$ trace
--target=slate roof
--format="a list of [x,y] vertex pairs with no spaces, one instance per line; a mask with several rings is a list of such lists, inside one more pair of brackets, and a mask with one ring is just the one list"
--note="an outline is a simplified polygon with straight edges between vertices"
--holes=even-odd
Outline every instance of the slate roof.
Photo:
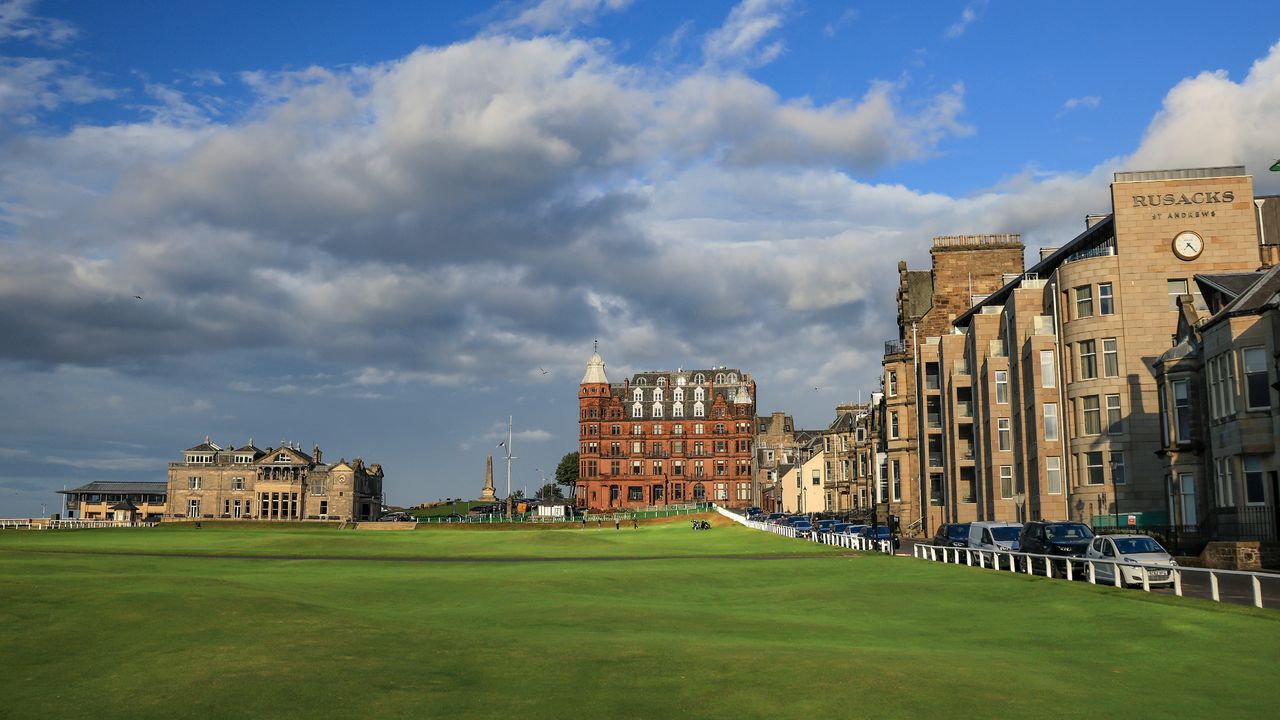
[[1258,279],[1259,272],[1241,272],[1239,273],[1202,274],[1195,275],[1197,280],[1208,284],[1223,293],[1232,297],[1237,297]]
[[80,487],[68,490],[59,490],[58,494],[85,493],[114,494],[167,494],[167,482],[132,482],[94,481]]
[[1269,306],[1280,304],[1280,265],[1276,265],[1264,272],[1253,274],[1255,279],[1240,294],[1206,322],[1206,326],[1214,324],[1228,317],[1258,313]]

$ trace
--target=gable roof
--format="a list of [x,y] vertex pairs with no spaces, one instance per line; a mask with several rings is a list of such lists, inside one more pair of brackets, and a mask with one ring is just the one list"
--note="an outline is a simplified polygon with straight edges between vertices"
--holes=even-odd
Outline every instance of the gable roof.
[[1280,265],[1276,265],[1264,272],[1255,274],[1255,280],[1235,298],[1205,323],[1205,327],[1215,324],[1226,318],[1237,316],[1255,314],[1269,307],[1280,305]]

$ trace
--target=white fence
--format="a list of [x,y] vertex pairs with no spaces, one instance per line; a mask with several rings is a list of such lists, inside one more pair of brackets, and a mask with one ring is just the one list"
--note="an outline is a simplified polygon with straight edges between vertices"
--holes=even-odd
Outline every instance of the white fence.
[[1183,573],[1203,573],[1208,575],[1211,596],[1214,601],[1221,602],[1219,576],[1244,576],[1251,580],[1253,606],[1263,608],[1263,599],[1260,578],[1268,576],[1254,572],[1146,564],[1124,561],[1004,551],[993,551],[920,544],[914,546],[914,556],[921,559],[1033,574],[1039,565],[1046,577],[1056,577],[1060,574],[1068,581],[1075,579],[1075,565],[1084,565],[1085,578],[1092,584],[1097,584],[1097,566],[1111,565],[1112,585],[1122,587],[1123,569],[1137,569],[1143,590],[1150,593],[1152,582],[1165,583],[1165,578],[1152,578],[1153,571],[1170,573],[1174,594],[1183,596]]
[[0,529],[24,529],[37,530],[87,528],[155,527],[156,522],[142,522],[132,523],[107,520],[63,519],[39,519],[20,518],[16,519],[0,519]]
[[[864,551],[876,551],[888,554],[893,554],[892,540],[874,540],[851,534],[812,531],[807,535],[807,539],[813,542],[831,546]],[[750,528],[769,532],[791,538],[802,537],[799,531],[793,526],[750,520],[716,505],[715,510],[722,515]]]

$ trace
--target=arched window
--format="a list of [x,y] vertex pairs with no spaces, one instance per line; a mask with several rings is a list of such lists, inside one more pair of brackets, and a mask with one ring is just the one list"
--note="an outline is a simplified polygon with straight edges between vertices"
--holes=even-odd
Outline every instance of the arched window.
[[714,379],[714,383],[718,385],[720,384],[724,384],[725,380],[725,377],[723,373],[717,373]]
[[684,391],[682,387],[678,387],[673,390],[673,400],[677,402],[683,401],[684,397]]
[[730,384],[736,384],[738,381],[738,376],[734,373],[729,373],[726,377],[726,382]]
[[643,377],[640,377],[636,379],[636,384],[640,386],[643,386],[647,384],[647,380]]
[[703,403],[700,401],[694,403],[694,417],[705,417],[705,409]]
[[687,380],[685,376],[681,375],[682,376],[678,376],[676,381],[678,386],[683,386],[686,384]]
[[695,500],[700,500],[705,499],[706,494],[705,491],[705,486],[701,483],[695,483],[693,490],[693,496]]
[[661,388],[667,386],[667,381],[665,377],[659,377],[656,381],[656,385]]
[[684,417],[683,405],[681,402],[675,402],[673,405],[673,417]]
[[699,373],[694,376],[693,382],[696,385],[706,384],[706,379],[704,374]]
[[643,399],[643,390],[639,388],[635,388],[633,392],[633,402],[641,402]]
[[663,407],[661,403],[655,402],[652,406],[652,417],[657,418],[663,417]]
[[653,394],[653,402],[662,402],[664,394],[663,388],[659,387],[654,389]]
[[643,417],[643,407],[641,403],[637,402],[633,405],[632,414],[633,418],[638,418]]
[[701,387],[696,387],[694,393],[694,400],[699,402],[705,399],[705,390]]

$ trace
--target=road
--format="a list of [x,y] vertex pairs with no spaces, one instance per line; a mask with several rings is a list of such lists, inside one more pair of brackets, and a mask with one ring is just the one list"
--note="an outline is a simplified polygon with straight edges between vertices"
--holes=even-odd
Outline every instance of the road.
[[[1251,605],[1255,604],[1251,577],[1229,574],[1218,574],[1220,601],[1236,604]],[[1200,598],[1212,600],[1211,582],[1208,573],[1188,568],[1183,574],[1182,590],[1184,596]],[[1261,576],[1260,583],[1264,608],[1280,609],[1280,575]],[[916,541],[903,537],[898,554],[913,558]],[[1175,595],[1172,587],[1152,588],[1151,592],[1163,595]],[[1137,588],[1132,591],[1142,592],[1141,588]]]

